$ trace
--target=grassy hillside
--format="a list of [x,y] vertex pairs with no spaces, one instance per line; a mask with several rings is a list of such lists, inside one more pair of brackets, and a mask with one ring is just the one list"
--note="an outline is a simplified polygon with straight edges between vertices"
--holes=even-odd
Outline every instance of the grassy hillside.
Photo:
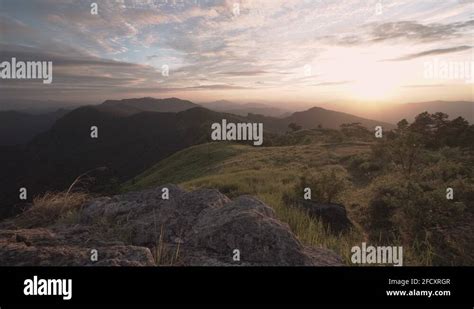
[[126,183],[123,187],[125,191],[142,189],[159,184],[170,183],[181,183],[207,175],[217,172],[221,163],[232,157],[252,149],[251,147],[239,145],[234,145],[223,143],[208,143],[187,148],[161,161],[157,164],[143,173]]
[[[441,146],[418,146],[409,133],[401,133],[402,128],[387,139],[377,140],[370,137],[370,132],[357,138],[358,130],[344,132],[332,130],[304,130],[281,136],[273,140],[277,146],[256,147],[226,143],[211,143],[194,146],[178,152],[122,185],[122,191],[138,190],[168,183],[176,183],[187,189],[216,188],[231,198],[244,194],[254,195],[273,207],[279,219],[287,223],[304,244],[332,249],[337,252],[350,264],[350,249],[364,241],[375,245],[403,245],[404,265],[472,265],[474,261],[474,242],[472,230],[474,184],[470,165],[474,157],[473,152],[465,148]],[[351,232],[337,235],[329,231],[327,226],[310,216],[303,210],[288,203],[288,196],[300,193],[302,177],[310,181],[313,192],[321,192],[316,188],[323,178],[322,191],[342,186],[332,202],[343,203],[355,227]],[[454,201],[446,200],[446,187],[453,187],[456,193]],[[313,199],[324,195],[313,193]],[[426,134],[422,138],[427,141]]]
[[[125,183],[122,187],[123,191],[135,190],[168,183],[177,183],[187,189],[206,188],[216,188],[230,197],[246,194],[255,195],[273,207],[280,220],[289,224],[292,229],[305,244],[333,249],[341,254],[345,259],[349,259],[350,248],[363,240],[363,236],[359,229],[345,235],[334,236],[319,222],[310,218],[307,214],[300,209],[286,206],[283,202],[283,195],[294,187],[300,176],[311,170],[316,172],[331,167],[337,167],[350,176],[340,162],[349,156],[360,153],[366,153],[369,149],[369,144],[364,143],[316,144],[281,147],[254,147],[241,145],[218,143],[210,143],[191,147],[181,151],[162,161],[144,173]],[[350,202],[358,193],[357,188],[353,188],[346,196],[341,198],[341,202]]]

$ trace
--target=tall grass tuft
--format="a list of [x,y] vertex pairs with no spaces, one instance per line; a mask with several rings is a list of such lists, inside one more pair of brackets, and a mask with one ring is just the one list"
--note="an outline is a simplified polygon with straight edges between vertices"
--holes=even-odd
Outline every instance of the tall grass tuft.
[[31,208],[22,213],[19,217],[15,219],[16,225],[21,228],[26,228],[43,227],[51,225],[61,220],[67,220],[73,218],[85,202],[90,199],[89,194],[84,192],[46,192],[45,194],[34,198]]

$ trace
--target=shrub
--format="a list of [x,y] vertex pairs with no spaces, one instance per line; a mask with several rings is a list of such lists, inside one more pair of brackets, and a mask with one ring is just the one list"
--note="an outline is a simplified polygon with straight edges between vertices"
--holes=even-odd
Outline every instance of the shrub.
[[284,194],[284,201],[288,204],[294,203],[302,198],[304,193],[305,188],[310,188],[313,201],[328,203],[334,202],[348,186],[349,182],[348,182],[345,170],[341,166],[333,167],[316,174],[303,175],[292,191]]
[[372,240],[385,242],[398,240],[408,247],[415,243],[417,244],[418,256],[423,256],[425,250],[434,250],[436,264],[451,264],[449,256],[455,249],[445,249],[453,246],[449,241],[452,228],[462,220],[467,205],[461,200],[446,200],[446,186],[438,184],[434,186],[426,183],[407,180],[399,175],[384,176],[374,187],[373,196],[369,204],[368,215],[368,226],[369,236]]

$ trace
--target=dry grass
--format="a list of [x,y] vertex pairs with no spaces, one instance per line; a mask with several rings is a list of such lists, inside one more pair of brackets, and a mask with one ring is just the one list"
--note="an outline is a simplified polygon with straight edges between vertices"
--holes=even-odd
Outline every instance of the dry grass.
[[157,238],[155,242],[155,246],[151,249],[155,262],[156,266],[172,266],[179,263],[180,244],[174,245],[170,245],[165,243],[163,239],[164,234],[163,231],[163,225],[160,230],[160,234],[158,238]]
[[24,228],[45,227],[53,224],[59,221],[69,221],[74,218],[84,203],[90,199],[89,194],[82,192],[72,192],[68,193],[64,192],[48,192],[43,195],[34,198],[32,207],[27,210],[14,220],[17,227]]

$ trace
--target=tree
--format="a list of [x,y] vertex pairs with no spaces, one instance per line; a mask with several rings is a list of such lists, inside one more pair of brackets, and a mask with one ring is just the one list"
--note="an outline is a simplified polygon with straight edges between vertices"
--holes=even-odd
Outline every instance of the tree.
[[422,140],[420,134],[408,131],[402,135],[393,140],[388,143],[388,150],[391,155],[392,161],[400,165],[403,171],[409,175],[413,172],[414,167],[418,164],[423,146]]
[[410,125],[410,130],[414,132],[416,132],[425,136],[431,136],[434,130],[434,121],[432,117],[432,115],[427,112],[423,112],[415,117],[415,121]]
[[409,126],[409,124],[407,120],[405,119],[403,119],[397,123],[397,129],[399,132],[403,132],[406,131]]
[[440,112],[436,112],[435,114],[431,115],[433,122],[434,129],[438,132],[439,132],[446,128],[449,123],[449,119],[448,121],[449,116],[447,114]]
[[444,138],[446,145],[453,147],[459,146],[462,147],[467,147],[472,146],[474,138],[472,134],[472,128],[471,130],[469,124],[463,117],[457,117],[448,123],[444,131]]

